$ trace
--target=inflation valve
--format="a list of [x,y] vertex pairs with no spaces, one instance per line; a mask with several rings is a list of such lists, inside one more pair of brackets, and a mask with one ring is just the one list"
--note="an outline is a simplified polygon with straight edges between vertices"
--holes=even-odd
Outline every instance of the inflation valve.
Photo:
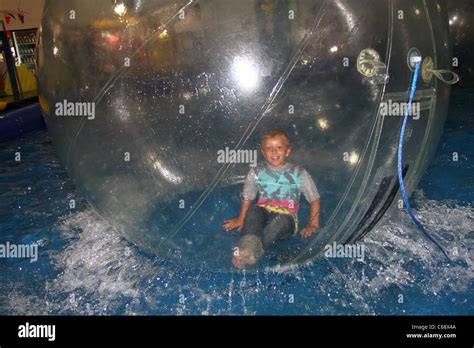
[[[433,61],[431,57],[425,57],[422,64],[421,71],[421,75],[423,80],[427,85],[431,82],[433,75],[444,83],[452,85],[459,81],[459,75],[449,70],[443,69],[439,70],[435,70]],[[451,75],[451,79],[446,79],[444,75]]]
[[385,63],[381,62],[379,53],[374,50],[375,49],[367,48],[361,51],[357,59],[357,69],[360,74],[364,76],[369,78],[378,77],[381,83],[388,81],[388,75],[385,74],[386,68]]
[[[452,85],[459,81],[459,75],[452,71],[443,69],[441,70],[436,70],[434,67],[434,63],[432,57],[427,56],[423,60],[421,64],[420,73],[422,79],[425,84],[429,84],[434,76],[444,83]],[[421,61],[421,55],[420,51],[416,48],[411,48],[408,52],[407,58],[407,62],[408,66],[413,73],[417,62]],[[451,75],[451,79],[447,79],[444,75]]]

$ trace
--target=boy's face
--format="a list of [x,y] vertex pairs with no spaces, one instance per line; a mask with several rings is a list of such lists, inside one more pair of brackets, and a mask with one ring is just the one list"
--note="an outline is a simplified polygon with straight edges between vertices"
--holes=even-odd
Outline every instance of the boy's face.
[[262,144],[262,148],[261,150],[264,157],[266,161],[270,164],[275,167],[279,167],[284,165],[287,157],[291,154],[291,147],[287,143],[284,138],[279,136],[274,137],[266,139]]

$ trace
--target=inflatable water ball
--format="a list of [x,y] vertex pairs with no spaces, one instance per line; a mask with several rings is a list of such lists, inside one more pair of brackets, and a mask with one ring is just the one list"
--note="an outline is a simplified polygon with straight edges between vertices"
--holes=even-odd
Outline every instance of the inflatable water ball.
[[[413,71],[413,57],[422,57],[423,65],[404,142],[404,172],[408,194],[413,191],[435,150],[443,127],[449,99],[449,87],[431,75],[432,69],[448,69],[451,60],[446,11],[442,1],[346,1],[260,0],[146,1],[46,0],[38,56],[40,100],[47,126],[60,159],[77,186],[95,210],[129,240],[144,250],[186,267],[230,271],[232,248],[237,243],[238,233],[224,233],[223,220],[239,214],[243,182],[251,166],[248,154],[258,154],[257,163],[264,160],[260,153],[260,137],[268,130],[281,129],[289,135],[293,151],[291,162],[304,167],[315,180],[321,196],[321,229],[307,241],[295,236],[281,242],[266,253],[255,267],[266,268],[304,262],[324,253],[325,245],[356,243],[399,206],[396,157],[399,136]],[[300,226],[304,226],[308,217],[308,205],[301,199]]]

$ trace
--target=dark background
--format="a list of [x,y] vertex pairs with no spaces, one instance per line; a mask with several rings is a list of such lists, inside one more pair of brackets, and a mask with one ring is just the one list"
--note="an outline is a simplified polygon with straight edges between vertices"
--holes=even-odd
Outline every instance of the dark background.
[[[446,0],[446,4],[450,22],[449,28],[451,33],[453,49],[453,57],[457,57],[459,60],[459,67],[446,67],[448,69],[456,72],[460,77],[460,81],[454,86],[454,90],[461,88],[470,88],[474,87],[474,63],[473,65],[474,56],[474,0]],[[438,67],[443,70],[445,67]]]

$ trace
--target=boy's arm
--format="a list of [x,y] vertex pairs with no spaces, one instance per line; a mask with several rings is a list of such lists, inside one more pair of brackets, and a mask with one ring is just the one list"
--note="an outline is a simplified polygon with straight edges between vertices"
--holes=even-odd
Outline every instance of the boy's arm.
[[253,199],[255,199],[257,194],[255,184],[256,177],[253,168],[252,168],[247,176],[244,186],[243,195],[243,200],[240,213],[238,217],[224,221],[224,229],[227,231],[234,229],[238,229],[238,232],[242,230],[246,214],[250,206]]
[[319,227],[320,205],[320,200],[319,198],[316,200],[311,202],[310,205],[310,217],[308,225],[301,230],[301,236],[304,238],[311,237],[309,236],[313,235],[320,226]]
[[310,217],[308,225],[308,227],[312,227],[319,228],[320,220],[320,199],[318,199],[310,203]]
[[310,216],[309,220],[308,225],[301,230],[301,234],[304,239],[312,235],[320,226],[320,197],[319,192],[313,180],[307,171],[303,169],[302,178],[302,189],[303,193],[310,204]]
[[238,219],[243,223],[244,220],[247,212],[250,206],[251,202],[251,200],[244,199]]
[[242,193],[243,201],[240,213],[238,217],[243,223],[246,213],[250,206],[252,201],[257,197],[257,191],[255,183],[256,181],[256,176],[255,169],[251,168],[246,178],[244,185],[243,191]]
[[252,200],[244,199],[239,216],[235,218],[227,220],[224,221],[224,228],[227,232],[233,229],[237,229],[240,233],[243,227],[246,214],[250,206]]

